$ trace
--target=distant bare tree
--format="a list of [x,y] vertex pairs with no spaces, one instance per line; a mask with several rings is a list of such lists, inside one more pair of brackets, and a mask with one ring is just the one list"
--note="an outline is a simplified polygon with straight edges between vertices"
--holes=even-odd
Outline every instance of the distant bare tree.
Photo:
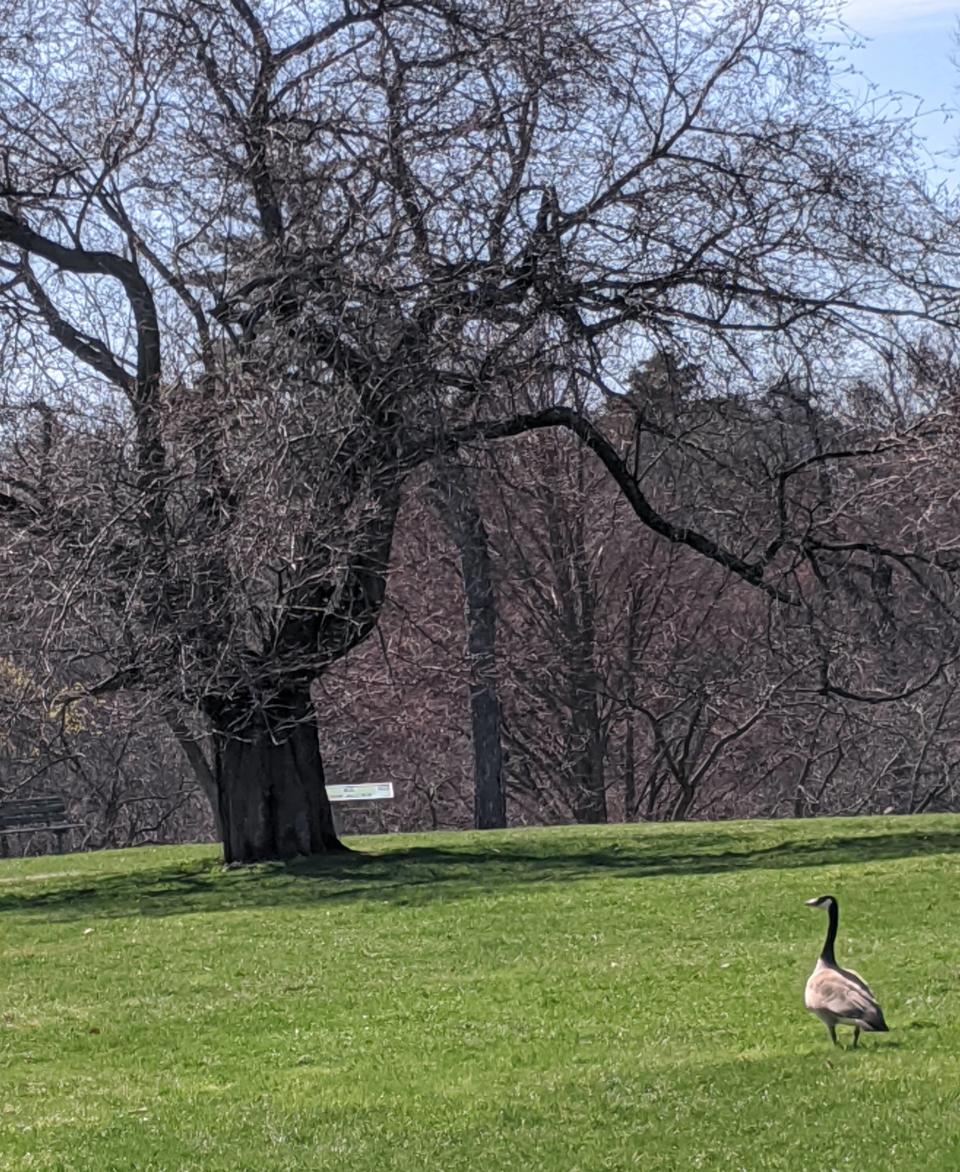
[[478,830],[505,827],[507,817],[497,645],[498,615],[491,560],[490,540],[470,472],[460,460],[450,456],[439,465],[438,474],[431,487],[433,502],[458,550],[464,598],[472,741],[474,761],[474,825]]

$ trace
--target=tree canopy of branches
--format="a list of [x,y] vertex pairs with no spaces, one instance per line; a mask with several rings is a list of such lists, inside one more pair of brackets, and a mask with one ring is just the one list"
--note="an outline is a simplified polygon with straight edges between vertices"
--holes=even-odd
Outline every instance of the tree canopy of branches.
[[669,346],[699,362],[711,377],[751,379],[789,365],[829,378],[857,347],[888,343],[917,320],[949,325],[957,299],[942,277],[953,231],[911,179],[908,128],[856,108],[832,82],[821,4],[808,0],[750,0],[730,8],[683,0],[350,0],[313,4],[159,0],[148,8],[105,0],[2,0],[0,140],[3,618],[27,607],[45,633],[45,654],[64,659],[89,692],[142,689],[175,719],[200,714],[209,729],[215,809],[229,862],[336,850],[315,726],[313,682],[374,630],[384,602],[393,533],[404,484],[413,470],[458,448],[557,427],[570,431],[604,465],[643,525],[786,605],[797,604],[797,562],[851,551],[819,550],[790,493],[807,465],[776,472],[768,512],[749,535],[709,530],[696,515],[661,510],[587,405],[616,389],[639,355]]

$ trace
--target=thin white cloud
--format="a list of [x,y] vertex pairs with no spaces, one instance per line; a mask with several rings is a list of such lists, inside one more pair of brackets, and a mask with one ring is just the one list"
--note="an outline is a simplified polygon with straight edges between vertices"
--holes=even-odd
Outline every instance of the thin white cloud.
[[954,26],[960,13],[960,4],[955,0],[849,0],[841,9],[842,18],[858,32],[868,33],[881,29],[888,31],[895,26],[903,27],[922,22],[927,28],[932,24],[947,27]]

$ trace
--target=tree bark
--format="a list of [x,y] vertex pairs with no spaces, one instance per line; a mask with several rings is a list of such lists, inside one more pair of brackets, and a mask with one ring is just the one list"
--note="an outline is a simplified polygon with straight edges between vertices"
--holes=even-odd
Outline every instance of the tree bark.
[[637,820],[640,801],[636,791],[636,760],[635,715],[637,663],[637,626],[643,595],[642,588],[635,587],[631,590],[627,615],[624,670],[625,678],[625,704],[624,789],[624,821]]
[[464,467],[454,456],[441,462],[442,477],[431,485],[437,508],[457,547],[464,591],[469,673],[469,695],[474,763],[474,825],[477,830],[506,827],[506,799],[504,782],[500,706],[497,682],[496,651],[497,615],[487,532]]
[[692,807],[696,793],[695,787],[684,786],[678,795],[671,810],[669,820],[672,821],[685,821]]
[[573,816],[578,823],[606,823],[608,819],[605,777],[605,745],[599,705],[599,682],[596,664],[596,585],[591,574],[587,544],[587,499],[582,452],[576,451],[576,503],[570,515],[558,510],[553,500],[548,502],[547,530],[560,596],[565,651],[568,667],[570,724],[568,737]]
[[502,773],[502,746],[500,728],[500,708],[495,688],[484,683],[470,683],[470,703],[473,738],[475,787],[474,794],[474,825],[476,829],[502,828],[506,826],[506,801]]
[[219,800],[217,783],[215,775],[200,744],[183,719],[177,713],[168,711],[165,715],[166,722],[178,743],[198,783],[209,803],[219,834]]
[[275,711],[264,714],[241,730],[220,733],[216,764],[220,829],[225,863],[250,863],[346,851],[338,839],[324,781],[324,775],[312,705],[305,712],[303,702],[279,720]]
[[606,823],[608,819],[605,782],[604,751],[594,681],[590,680],[587,686],[574,692],[574,708],[572,716],[572,738],[576,746],[573,764],[573,816],[578,823]]

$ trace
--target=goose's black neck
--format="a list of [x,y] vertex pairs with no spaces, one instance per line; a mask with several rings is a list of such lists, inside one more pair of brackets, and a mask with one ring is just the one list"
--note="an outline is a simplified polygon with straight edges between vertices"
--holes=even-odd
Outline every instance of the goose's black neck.
[[823,948],[820,955],[825,964],[836,966],[834,948],[838,927],[838,906],[835,899],[831,899],[827,907],[828,917],[828,928]]

